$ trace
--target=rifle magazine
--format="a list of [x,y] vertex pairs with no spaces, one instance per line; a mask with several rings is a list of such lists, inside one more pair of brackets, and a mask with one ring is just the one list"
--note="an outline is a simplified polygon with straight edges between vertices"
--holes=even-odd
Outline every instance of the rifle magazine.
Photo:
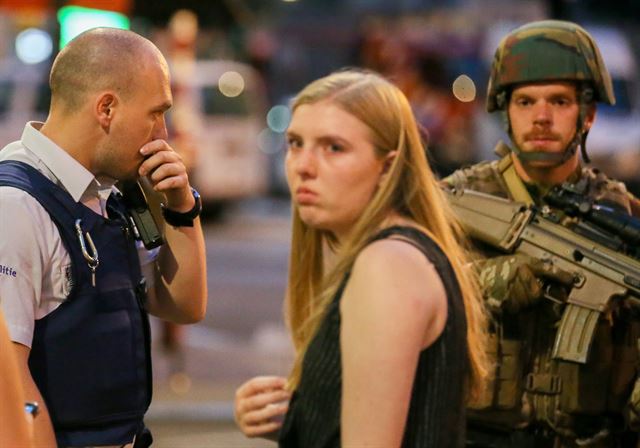
[[575,362],[582,364],[586,364],[590,348],[601,312],[573,304],[567,304],[563,314],[558,332],[555,341],[552,355],[554,359]]

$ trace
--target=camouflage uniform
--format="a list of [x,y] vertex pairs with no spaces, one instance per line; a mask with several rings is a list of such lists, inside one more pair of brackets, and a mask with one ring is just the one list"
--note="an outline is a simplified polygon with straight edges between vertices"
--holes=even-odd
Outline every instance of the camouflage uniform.
[[[567,362],[553,360],[551,354],[563,308],[553,302],[545,300],[513,312],[488,304],[494,316],[490,350],[497,366],[482,402],[469,412],[469,441],[480,447],[536,447],[554,446],[556,435],[560,435],[562,446],[583,446],[604,447],[623,446],[608,434],[624,432],[633,415],[628,414],[627,403],[636,374],[640,325],[634,312],[624,308],[611,310],[600,324],[588,363],[582,366]],[[589,197],[599,202],[605,201],[631,213],[640,211],[639,201],[628,193],[622,183],[611,180],[595,169],[582,167],[571,180]],[[450,186],[470,189],[502,197],[513,199],[499,169],[499,160],[481,163],[455,172],[445,180]],[[543,193],[534,185],[526,185],[535,203],[544,204]],[[640,387],[637,392],[634,403],[640,403]],[[508,275],[507,269],[500,269],[498,275]],[[575,439],[582,439],[583,445],[574,444]],[[490,257],[497,254],[488,250],[485,254]],[[536,288],[535,282],[524,287]]]
[[[637,418],[640,401],[640,387],[634,387],[639,360],[640,322],[635,310],[620,304],[602,315],[586,365],[552,358],[553,345],[564,305],[544,299],[516,304],[496,301],[489,292],[512,282],[521,266],[508,257],[502,256],[500,264],[490,265],[498,254],[488,248],[480,248],[487,257],[488,270],[479,262],[480,278],[493,319],[491,333],[490,354],[496,362],[485,395],[468,413],[468,447],[632,447],[636,440]],[[494,59],[487,103],[488,111],[502,110],[506,128],[511,132],[505,109],[513,80],[519,83],[560,80],[576,81],[581,110],[575,138],[566,152],[573,156],[578,146],[584,147],[587,131],[582,124],[587,105],[594,100],[612,104],[614,100],[610,80],[591,37],[581,28],[567,22],[547,21],[527,25],[513,32],[502,41]],[[501,142],[496,149],[502,160],[484,162],[455,172],[442,181],[450,187],[470,189],[514,200],[512,183],[505,179],[513,151],[524,162],[528,159],[516,148],[510,148]],[[581,193],[598,202],[613,206],[630,214],[640,216],[640,201],[627,192],[624,184],[610,179],[596,169],[581,167],[568,179]],[[529,198],[538,205],[544,205],[545,191],[535,184],[525,184],[520,180]],[[508,291],[541,289],[534,274],[519,278],[520,285]],[[544,154],[537,154],[528,160],[551,160]],[[549,64],[539,64],[546,59]]]

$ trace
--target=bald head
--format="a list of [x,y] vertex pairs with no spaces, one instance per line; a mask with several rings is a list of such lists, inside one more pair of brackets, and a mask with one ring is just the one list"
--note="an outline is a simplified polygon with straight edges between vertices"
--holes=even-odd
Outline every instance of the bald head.
[[126,98],[134,91],[138,84],[141,73],[152,64],[166,65],[164,58],[155,45],[145,38],[131,31],[111,28],[95,28],[79,35],[68,44],[56,57],[50,75],[50,85],[52,93],[52,107],[61,107],[66,112],[73,112],[83,105],[90,94],[105,90],[112,90]]

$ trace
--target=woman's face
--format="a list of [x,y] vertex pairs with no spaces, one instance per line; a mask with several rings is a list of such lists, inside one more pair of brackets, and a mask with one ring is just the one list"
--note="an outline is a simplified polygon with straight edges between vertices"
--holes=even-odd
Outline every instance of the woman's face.
[[288,148],[285,162],[287,179],[292,199],[297,206],[302,221],[313,228],[330,231],[339,239],[346,236],[372,197],[383,173],[386,158],[376,158],[368,127],[358,119],[327,100],[317,103],[301,105],[294,111],[287,134]]

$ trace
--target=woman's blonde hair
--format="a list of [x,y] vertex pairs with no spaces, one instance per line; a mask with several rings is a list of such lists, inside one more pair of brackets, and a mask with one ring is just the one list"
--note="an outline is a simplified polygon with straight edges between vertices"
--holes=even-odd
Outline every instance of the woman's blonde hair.
[[294,112],[299,106],[328,100],[367,125],[378,157],[382,158],[391,151],[398,150],[384,179],[350,232],[348,239],[341,242],[336,264],[324,275],[323,249],[334,240],[328,232],[307,226],[301,219],[297,207],[293,204],[292,239],[285,313],[296,351],[294,365],[289,380],[290,388],[295,389],[299,383],[304,354],[344,276],[351,268],[358,254],[381,226],[392,210],[414,221],[428,231],[450,260],[462,292],[467,323],[468,356],[470,363],[468,379],[470,398],[477,398],[481,390],[488,368],[485,346],[487,320],[474,271],[468,263],[466,252],[462,246],[462,233],[428,164],[419,129],[407,99],[396,86],[373,72],[347,70],[334,73],[309,84],[293,99],[292,108]]

